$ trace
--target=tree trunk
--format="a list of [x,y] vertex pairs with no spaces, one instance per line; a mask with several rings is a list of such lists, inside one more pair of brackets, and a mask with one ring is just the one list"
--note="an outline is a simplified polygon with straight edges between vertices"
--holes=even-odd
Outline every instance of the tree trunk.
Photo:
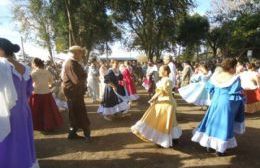
[[85,49],[85,52],[83,57],[83,61],[85,65],[86,65],[88,61],[90,56],[90,51],[92,50],[88,49]]
[[52,46],[51,48],[50,44],[48,44],[48,48],[49,56],[50,61],[54,64],[54,60],[52,50]]
[[71,13],[70,15],[69,5],[67,1],[68,0],[64,0],[65,2],[66,9],[69,25],[68,24],[69,34],[69,46],[71,46],[77,44],[75,38],[74,34],[73,27],[71,19]]
[[149,61],[153,61],[153,55],[151,51],[149,50],[147,50],[145,51],[146,55],[147,56]]
[[216,57],[217,55],[217,48],[213,48],[212,47],[213,57]]

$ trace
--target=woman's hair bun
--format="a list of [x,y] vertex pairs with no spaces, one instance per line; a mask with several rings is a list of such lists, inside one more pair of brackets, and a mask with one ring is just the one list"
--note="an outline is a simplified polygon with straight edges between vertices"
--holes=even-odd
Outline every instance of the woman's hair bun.
[[13,52],[15,53],[20,51],[20,46],[16,44],[13,44],[12,49]]

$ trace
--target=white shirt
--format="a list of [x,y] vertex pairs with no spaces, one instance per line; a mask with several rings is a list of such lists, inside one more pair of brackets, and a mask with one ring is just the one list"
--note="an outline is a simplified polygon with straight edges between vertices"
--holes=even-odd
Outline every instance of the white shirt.
[[253,90],[257,88],[258,87],[256,82],[255,81],[256,77],[257,79],[258,73],[254,71],[245,71],[240,74],[241,84],[242,88],[246,90]]
[[171,63],[168,63],[168,65],[170,69],[171,73],[169,75],[169,79],[173,82],[173,86],[175,86],[176,82],[176,78],[177,72],[175,64],[173,62],[169,62]]

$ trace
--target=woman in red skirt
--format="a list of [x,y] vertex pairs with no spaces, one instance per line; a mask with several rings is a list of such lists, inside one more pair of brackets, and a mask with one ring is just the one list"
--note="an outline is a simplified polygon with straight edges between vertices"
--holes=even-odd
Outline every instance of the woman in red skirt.
[[260,83],[259,76],[258,72],[256,72],[255,64],[251,63],[250,63],[248,64],[247,65],[247,71],[242,72],[240,75],[241,79],[241,83],[242,87],[244,90],[246,97],[245,112],[250,113],[254,113],[258,111],[260,111]]
[[52,76],[49,71],[48,71],[44,69],[44,62],[40,59],[39,58],[35,58],[32,62],[32,64],[33,70],[31,75],[33,80],[33,84],[34,90],[32,95],[30,98],[29,103],[32,111],[34,130],[43,131],[53,131],[56,129],[61,127],[63,123],[63,120],[51,92],[49,88],[49,86],[52,82]]
[[133,79],[133,75],[131,74],[129,69],[128,68],[126,62],[125,64],[121,64],[120,69],[120,71],[123,76],[124,85],[127,91],[129,98],[130,102],[139,99],[139,96],[137,94],[135,84]]

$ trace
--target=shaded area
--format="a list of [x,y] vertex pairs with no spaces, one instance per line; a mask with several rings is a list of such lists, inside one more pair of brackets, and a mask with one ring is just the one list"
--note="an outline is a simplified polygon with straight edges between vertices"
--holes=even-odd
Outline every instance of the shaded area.
[[255,167],[256,168],[260,167],[259,152],[260,154],[260,146],[259,142],[260,136],[260,114],[246,115],[248,128],[246,134],[237,137],[238,143],[238,147],[228,151],[228,156],[219,158],[213,153],[206,153],[206,150],[196,143],[191,142],[192,131],[198,124],[204,116],[205,111],[201,111],[200,107],[184,104],[180,106],[179,102],[183,103],[183,100],[177,100],[178,104],[178,110],[177,117],[180,125],[183,129],[183,133],[179,145],[169,149],[162,149],[151,143],[143,142],[130,132],[130,128],[135,122],[141,118],[148,106],[148,95],[142,95],[141,99],[133,104],[131,111],[131,116],[125,118],[117,119],[111,122],[105,120],[100,116],[96,112],[98,105],[87,103],[87,107],[92,125],[92,130],[93,140],[89,145],[81,140],[67,140],[68,118],[68,112],[63,112],[62,114],[66,123],[63,128],[53,133],[43,134],[36,132],[35,136],[36,140],[37,155],[41,168],[86,168],[84,167],[95,168],[103,167],[110,168],[158,168],[193,167],[210,168],[224,168],[228,167],[235,168]]

